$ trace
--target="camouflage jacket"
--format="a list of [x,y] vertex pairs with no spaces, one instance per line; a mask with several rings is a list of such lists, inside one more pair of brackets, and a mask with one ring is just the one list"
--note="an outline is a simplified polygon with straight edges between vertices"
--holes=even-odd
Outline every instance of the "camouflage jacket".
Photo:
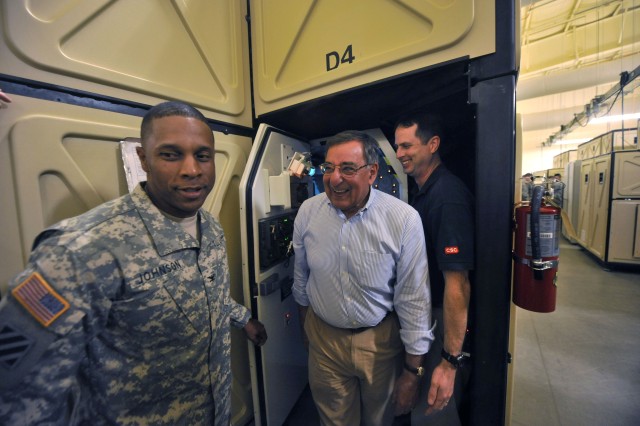
[[185,425],[229,423],[231,374],[230,357],[230,324],[242,328],[251,316],[246,308],[232,300],[224,236],[221,226],[209,213],[199,211],[200,243],[159,212],[139,185],[133,193],[106,203],[80,216],[62,221],[43,232],[37,239],[26,269],[11,281],[9,293],[0,306],[0,424],[119,424],[123,425],[158,424]]

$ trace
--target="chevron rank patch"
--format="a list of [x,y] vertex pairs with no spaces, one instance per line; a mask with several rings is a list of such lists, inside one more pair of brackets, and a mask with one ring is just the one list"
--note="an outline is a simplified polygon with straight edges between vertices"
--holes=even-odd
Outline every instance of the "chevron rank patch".
[[14,289],[12,290],[12,294],[19,303],[39,322],[44,326],[47,327],[57,318],[69,309],[69,303],[56,292],[44,279],[40,274],[34,272]]
[[0,364],[10,369],[17,365],[26,354],[34,342],[31,339],[20,333],[8,325],[3,325],[0,329]]

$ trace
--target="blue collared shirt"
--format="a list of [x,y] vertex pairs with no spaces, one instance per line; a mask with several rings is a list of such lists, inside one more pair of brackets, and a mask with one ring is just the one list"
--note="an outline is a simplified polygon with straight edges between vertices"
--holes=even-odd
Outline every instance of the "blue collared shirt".
[[295,220],[293,242],[295,253],[295,264],[293,294],[297,303],[303,306],[311,306],[315,313],[327,323],[339,328],[355,328],[377,325],[389,311],[396,311],[401,325],[401,337],[407,352],[414,355],[427,353],[433,338],[431,323],[431,307],[427,259],[421,220],[417,212],[407,204],[392,196],[372,188],[367,204],[356,214],[347,220],[343,212],[332,205],[324,192],[304,202],[300,208]]

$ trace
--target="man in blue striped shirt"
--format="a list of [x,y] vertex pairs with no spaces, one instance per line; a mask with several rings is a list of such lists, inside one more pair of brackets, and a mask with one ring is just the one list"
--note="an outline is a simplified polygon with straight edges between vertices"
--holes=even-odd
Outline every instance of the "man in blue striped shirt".
[[421,221],[417,212],[406,203],[371,187],[378,174],[378,143],[366,133],[348,130],[328,139],[325,163],[321,165],[325,192],[305,201],[300,208],[295,221],[293,240],[295,252],[294,297],[299,306],[301,321],[309,351],[309,380],[312,394],[323,424],[338,425],[390,425],[395,415],[408,413],[416,401],[419,381],[423,373],[422,361],[434,338],[431,327],[431,306],[426,252]]

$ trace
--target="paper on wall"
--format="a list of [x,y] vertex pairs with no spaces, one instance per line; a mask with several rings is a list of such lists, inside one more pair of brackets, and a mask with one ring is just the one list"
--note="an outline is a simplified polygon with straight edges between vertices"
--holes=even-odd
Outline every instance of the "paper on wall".
[[137,147],[141,146],[140,140],[136,138],[127,138],[124,140],[120,141],[120,146],[129,193],[132,192],[139,182],[146,181],[146,173],[142,168],[139,158],[136,151]]

